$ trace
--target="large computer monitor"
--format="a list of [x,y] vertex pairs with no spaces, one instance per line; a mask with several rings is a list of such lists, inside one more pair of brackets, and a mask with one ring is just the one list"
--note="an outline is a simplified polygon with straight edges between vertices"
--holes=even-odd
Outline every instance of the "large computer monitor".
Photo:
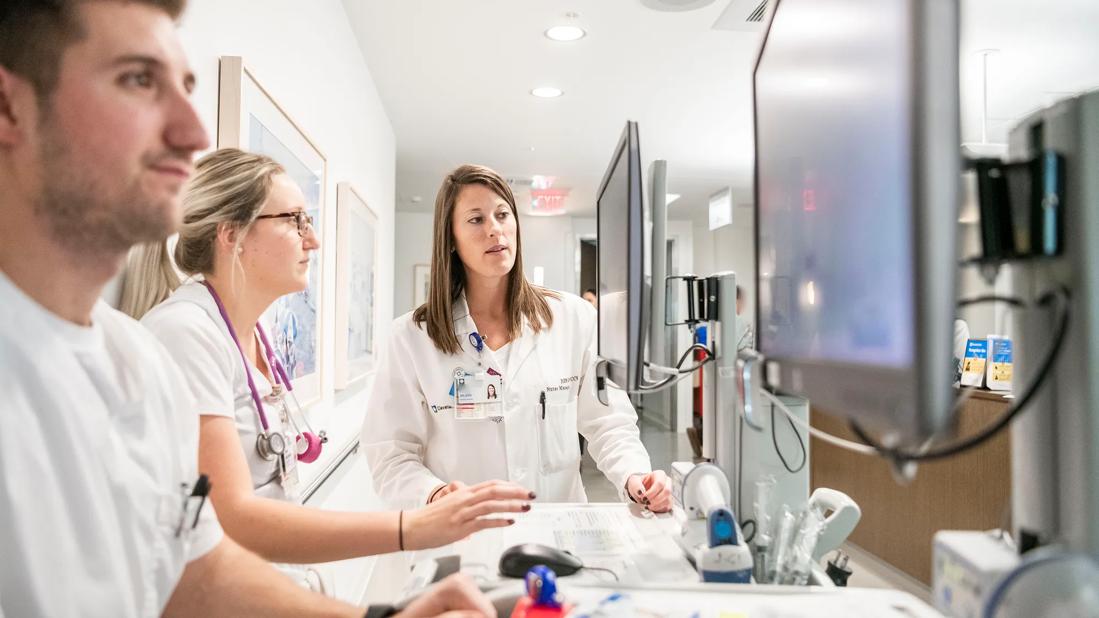
[[634,393],[642,384],[644,340],[648,312],[644,281],[645,250],[644,245],[644,203],[642,197],[643,178],[639,151],[637,122],[628,121],[599,188],[597,201],[598,267],[597,289],[598,297],[598,355],[608,362],[608,378],[618,387]]
[[780,391],[807,396],[816,408],[883,430],[892,441],[910,443],[940,429],[951,414],[951,345],[956,271],[955,236],[960,174],[958,99],[958,0],[773,0],[774,7],[754,71],[756,240],[757,244],[757,346],[768,360],[765,373],[768,384]]

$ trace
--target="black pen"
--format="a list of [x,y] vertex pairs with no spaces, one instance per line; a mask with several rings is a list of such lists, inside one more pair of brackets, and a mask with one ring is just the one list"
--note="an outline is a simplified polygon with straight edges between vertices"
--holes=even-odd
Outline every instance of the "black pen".
[[206,474],[201,474],[196,482],[193,490],[191,496],[200,498],[199,506],[195,513],[194,520],[192,524],[192,528],[196,528],[203,507],[211,489],[211,484]]
[[187,516],[187,509],[188,505],[192,499],[197,498],[200,500],[199,505],[195,512],[194,520],[191,526],[192,529],[196,527],[198,522],[201,511],[209,494],[211,485],[207,475],[201,474],[194,485],[192,490],[189,495],[185,493],[183,501],[183,507],[178,526],[175,535],[177,538],[181,535]]
[[546,416],[546,405],[545,407],[546,399],[546,394],[544,390],[540,394],[539,401],[541,408],[541,418],[544,420]]

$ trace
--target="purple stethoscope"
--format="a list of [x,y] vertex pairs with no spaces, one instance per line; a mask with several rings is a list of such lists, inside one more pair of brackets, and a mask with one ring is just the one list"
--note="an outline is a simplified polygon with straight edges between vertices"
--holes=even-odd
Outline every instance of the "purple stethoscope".
[[[245,370],[245,374],[250,391],[263,431],[258,435],[256,447],[258,453],[264,460],[274,460],[287,452],[286,438],[279,432],[271,432],[263,404],[252,376],[248,362],[230,319],[218,294],[207,281],[201,282],[210,293],[229,332],[241,356]],[[288,409],[287,417],[298,433],[296,447],[298,460],[304,463],[310,463],[316,460],[321,453],[323,444],[327,442],[326,431],[314,433],[303,413],[302,418],[307,430],[303,432],[298,429]],[[279,395],[283,387],[290,395],[300,411],[300,407],[293,393],[293,387],[282,363],[277,358],[261,325],[257,322],[256,326],[274,381],[274,394]]]

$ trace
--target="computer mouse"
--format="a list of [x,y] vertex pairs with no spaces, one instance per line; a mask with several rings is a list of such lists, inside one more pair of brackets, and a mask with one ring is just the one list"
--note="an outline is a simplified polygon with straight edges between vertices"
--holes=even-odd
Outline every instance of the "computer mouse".
[[544,565],[550,568],[559,576],[567,576],[575,573],[583,567],[582,561],[571,553],[541,544],[528,543],[514,546],[505,550],[501,556],[499,566],[500,573],[507,577],[524,578],[531,567],[538,565]]

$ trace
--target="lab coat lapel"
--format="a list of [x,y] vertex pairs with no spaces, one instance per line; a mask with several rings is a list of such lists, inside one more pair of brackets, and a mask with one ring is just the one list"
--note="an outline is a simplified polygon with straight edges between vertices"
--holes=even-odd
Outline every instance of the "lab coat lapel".
[[453,327],[460,346],[467,357],[471,359],[475,362],[480,362],[480,356],[469,340],[469,335],[476,331],[476,326],[469,311],[464,292],[455,301],[453,305]]
[[511,383],[519,373],[523,366],[537,346],[537,340],[539,335],[533,331],[528,322],[524,320],[524,324],[520,335],[518,339],[512,342],[511,346],[514,346],[512,359],[507,368],[506,380]]
[[[533,331],[528,322],[524,320],[524,324],[518,339],[511,342],[512,350],[511,360],[504,376],[505,381],[510,383],[519,372],[536,348],[538,334]],[[476,331],[476,326],[470,313],[464,292],[455,301],[453,306],[454,326],[455,333],[463,350],[467,357],[479,362],[479,356],[468,339],[469,334]]]

